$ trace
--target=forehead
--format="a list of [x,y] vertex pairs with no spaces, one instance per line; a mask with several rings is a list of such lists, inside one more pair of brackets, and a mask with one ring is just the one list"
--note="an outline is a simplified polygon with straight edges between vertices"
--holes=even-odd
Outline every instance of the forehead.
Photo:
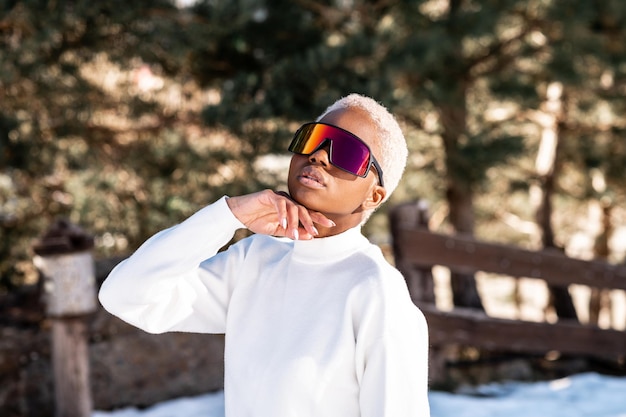
[[320,121],[321,122],[328,123],[342,128],[352,133],[357,136],[369,145],[373,151],[377,148],[378,143],[377,136],[377,130],[376,125],[372,120],[369,114],[364,110],[356,108],[343,108],[331,112],[325,115]]

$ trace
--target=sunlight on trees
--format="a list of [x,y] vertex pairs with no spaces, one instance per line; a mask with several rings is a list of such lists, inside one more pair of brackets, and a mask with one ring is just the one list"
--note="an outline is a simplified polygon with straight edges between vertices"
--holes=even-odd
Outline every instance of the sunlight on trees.
[[[58,216],[67,217],[94,233],[99,257],[130,251],[152,233],[177,222],[223,194],[238,194],[266,187],[284,187],[285,147],[296,127],[313,118],[339,96],[355,91],[371,95],[392,109],[405,129],[411,152],[405,177],[389,204],[420,198],[427,201],[432,213],[431,226],[442,232],[471,232],[484,239],[537,248],[539,232],[533,200],[546,172],[543,156],[556,167],[551,223],[556,245],[579,256],[595,257],[594,242],[599,233],[585,228],[591,221],[591,205],[610,204],[610,262],[624,262],[626,147],[624,29],[616,23],[626,15],[626,6],[616,1],[575,5],[560,0],[484,2],[433,0],[413,2],[264,2],[252,0],[244,2],[208,1],[118,3],[114,1],[53,4],[42,10],[34,0],[3,6],[0,29],[0,286],[6,288],[37,280],[29,255],[30,242]],[[384,207],[365,228],[367,233],[383,245],[389,241]],[[558,88],[561,110],[550,109]],[[541,135],[553,135],[551,143]]]

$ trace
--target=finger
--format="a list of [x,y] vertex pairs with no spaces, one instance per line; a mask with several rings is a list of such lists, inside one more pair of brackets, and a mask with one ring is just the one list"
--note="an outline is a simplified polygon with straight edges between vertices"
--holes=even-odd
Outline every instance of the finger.
[[326,227],[332,227],[336,226],[335,222],[324,215],[322,213],[314,211],[309,211],[309,216],[313,222]]
[[299,210],[299,221],[307,235],[309,235],[312,237],[319,235],[318,231],[314,224],[309,211],[303,206],[298,206]]
[[276,194],[283,196],[298,205],[306,209],[309,216],[313,222],[321,225],[327,227],[333,227],[337,225],[330,219],[325,216],[321,213],[316,211],[311,211],[300,205],[286,192],[282,191],[275,191]]
[[297,240],[309,240],[313,239],[318,235],[316,234],[312,234],[308,231],[302,226],[301,225],[298,229],[298,236]]
[[299,216],[299,206],[290,200],[286,200],[286,208],[287,228],[286,235],[294,240],[298,240],[300,234],[299,227],[300,223]]
[[288,200],[285,198],[274,198],[274,204],[276,211],[278,222],[278,227],[282,229],[286,234],[288,219],[287,221],[287,204]]

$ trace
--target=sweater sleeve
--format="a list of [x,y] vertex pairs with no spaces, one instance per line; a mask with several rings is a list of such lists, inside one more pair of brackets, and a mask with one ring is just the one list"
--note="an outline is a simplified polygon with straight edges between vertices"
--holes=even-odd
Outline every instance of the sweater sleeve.
[[363,362],[360,380],[361,417],[429,417],[430,413],[428,398],[428,331],[426,321],[421,311],[403,294],[396,293],[394,298],[396,302],[388,304],[381,309],[372,309],[369,319],[363,324],[370,328],[364,332],[378,335],[368,339],[367,345],[362,354]]
[[162,333],[168,331],[192,331],[210,333],[222,333],[225,329],[226,312],[234,280],[238,255],[236,251],[218,252],[233,236],[237,229],[246,227],[232,214],[224,198],[202,209],[178,225],[160,232],[149,239],[131,256],[116,266],[104,282],[99,292],[99,300],[105,309],[125,321],[150,333]]

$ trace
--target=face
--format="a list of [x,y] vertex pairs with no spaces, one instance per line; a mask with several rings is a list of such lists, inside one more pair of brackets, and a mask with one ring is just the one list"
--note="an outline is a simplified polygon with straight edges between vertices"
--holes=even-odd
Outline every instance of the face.
[[[365,178],[359,177],[338,168],[330,164],[327,146],[310,155],[293,155],[291,161],[288,180],[289,193],[293,199],[311,210],[322,212],[339,226],[344,225],[345,229],[353,227],[361,222],[363,212],[380,204],[385,195],[385,190],[379,186],[377,175],[373,166]],[[357,109],[340,109],[328,114],[319,121],[340,127],[354,134],[368,144],[375,156],[380,155],[380,151],[375,144],[376,127],[369,117],[364,111]]]

